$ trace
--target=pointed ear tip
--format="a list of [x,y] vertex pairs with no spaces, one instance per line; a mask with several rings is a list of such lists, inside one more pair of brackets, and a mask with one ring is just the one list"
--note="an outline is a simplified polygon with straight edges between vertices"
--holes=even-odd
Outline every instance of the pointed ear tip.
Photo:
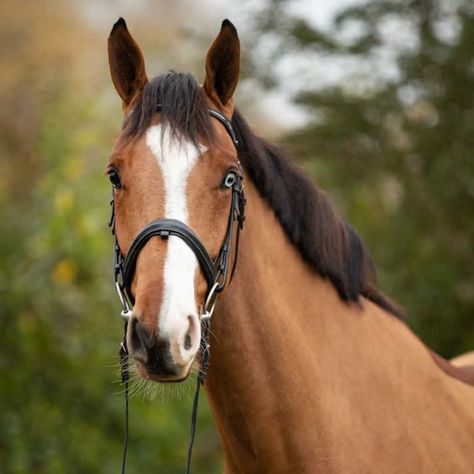
[[127,26],[125,20],[122,18],[124,17],[119,17],[119,18],[114,24],[111,31],[111,35],[116,29],[120,28],[123,28],[127,29]]
[[235,35],[237,35],[237,31],[234,25],[230,20],[226,18],[226,19],[223,20],[221,27],[221,29],[225,28],[229,28]]

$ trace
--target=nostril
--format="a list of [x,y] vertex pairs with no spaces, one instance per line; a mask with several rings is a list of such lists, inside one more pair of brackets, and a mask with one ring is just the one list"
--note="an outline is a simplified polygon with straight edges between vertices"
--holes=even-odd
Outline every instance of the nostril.
[[185,337],[184,346],[185,350],[190,350],[192,346],[192,340],[189,330]]
[[184,343],[183,345],[185,350],[188,351],[192,349],[193,347],[193,339],[195,335],[195,319],[191,314],[188,318],[189,326],[184,339]]
[[147,349],[150,344],[149,337],[145,328],[136,317],[131,319],[130,326],[130,335],[129,344],[132,350],[134,358],[141,362],[145,364],[148,362],[148,351]]

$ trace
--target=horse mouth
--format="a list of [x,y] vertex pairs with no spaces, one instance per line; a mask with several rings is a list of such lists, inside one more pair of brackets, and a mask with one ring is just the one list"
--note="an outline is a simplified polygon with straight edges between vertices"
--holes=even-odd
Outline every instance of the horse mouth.
[[135,365],[139,376],[146,380],[161,383],[180,383],[187,379],[189,375],[189,368],[181,369],[177,367],[174,368],[164,367],[160,365],[155,365],[145,364],[135,359]]

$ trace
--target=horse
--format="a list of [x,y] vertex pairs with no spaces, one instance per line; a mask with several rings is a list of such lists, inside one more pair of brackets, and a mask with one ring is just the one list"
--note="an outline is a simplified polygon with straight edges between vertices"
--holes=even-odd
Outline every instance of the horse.
[[[226,473],[474,473],[474,357],[460,358],[453,364],[430,351],[411,331],[401,317],[401,310],[376,287],[373,261],[360,236],[339,215],[327,198],[280,148],[255,135],[233,102],[240,75],[240,42],[234,25],[226,19],[205,57],[205,79],[201,86],[191,74],[169,72],[148,80],[143,54],[121,18],[109,35],[108,48],[111,79],[122,102],[123,123],[106,168],[114,189],[114,222],[119,254],[126,256],[133,249],[134,261],[128,276],[128,289],[132,303],[127,313],[126,343],[141,378],[160,383],[178,382],[186,379],[200,356],[201,323],[213,313],[208,309],[209,287],[207,261],[215,262],[229,236],[229,216],[237,181],[245,186],[246,214],[237,257],[235,238],[231,239],[227,259],[236,271],[222,282],[213,320],[210,341],[212,353],[204,385],[223,446]],[[162,230],[137,245],[133,244],[144,227],[155,220],[175,223],[178,234]],[[210,257],[197,257],[197,238]]]

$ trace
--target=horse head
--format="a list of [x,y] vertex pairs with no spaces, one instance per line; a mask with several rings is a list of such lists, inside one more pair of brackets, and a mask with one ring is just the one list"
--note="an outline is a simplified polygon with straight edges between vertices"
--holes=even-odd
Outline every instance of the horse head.
[[[163,382],[176,382],[186,378],[200,348],[202,316],[210,317],[217,294],[228,282],[234,244],[232,240],[242,222],[242,171],[238,160],[237,141],[230,122],[234,110],[233,97],[239,77],[240,49],[239,40],[234,26],[226,20],[207,54],[204,83],[201,87],[191,75],[174,72],[148,79],[141,50],[130,34],[124,20],[120,19],[112,28],[108,45],[110,70],[113,83],[122,101],[123,125],[108,162],[107,172],[113,187],[113,228],[116,238],[116,274],[119,293],[124,300],[128,319],[126,335],[127,346],[141,376],[147,379]],[[238,226],[232,224],[240,219]]]

